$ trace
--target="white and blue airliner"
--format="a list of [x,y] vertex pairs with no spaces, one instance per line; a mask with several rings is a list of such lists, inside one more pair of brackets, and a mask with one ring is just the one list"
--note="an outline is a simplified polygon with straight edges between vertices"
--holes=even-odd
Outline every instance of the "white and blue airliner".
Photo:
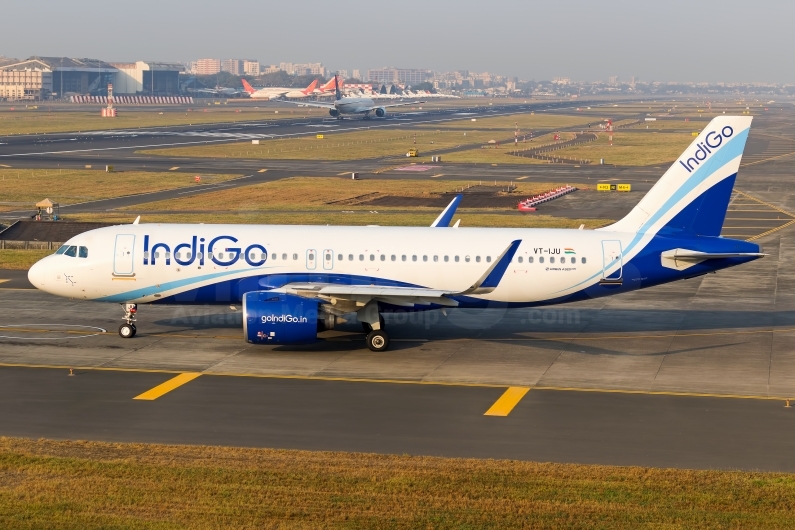
[[452,308],[521,307],[560,304],[616,294],[698,276],[751,261],[764,256],[758,244],[719,236],[751,124],[751,117],[717,116],[624,219],[597,230],[472,228],[449,226],[461,196],[457,197],[430,227],[222,225],[198,224],[130,224],[94,229],[70,239],[56,253],[37,262],[28,273],[33,286],[57,296],[122,304],[125,317],[118,334],[125,338],[135,337],[137,304],[242,304],[245,341],[264,344],[300,344],[317,340],[317,333],[340,322],[360,321],[365,328],[367,346],[376,352],[388,349],[389,339],[383,320],[384,313]]

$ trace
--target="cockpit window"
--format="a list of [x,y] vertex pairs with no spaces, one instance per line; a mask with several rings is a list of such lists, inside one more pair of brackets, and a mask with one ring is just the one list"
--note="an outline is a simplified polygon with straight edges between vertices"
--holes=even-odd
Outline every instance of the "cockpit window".
[[87,258],[88,256],[88,248],[84,246],[80,246],[79,249],[79,257],[82,258]]
[[77,246],[69,246],[69,247],[64,253],[64,255],[72,257],[76,257],[78,248]]
[[69,247],[69,245],[63,245],[57,250],[56,255],[59,255],[64,253]]

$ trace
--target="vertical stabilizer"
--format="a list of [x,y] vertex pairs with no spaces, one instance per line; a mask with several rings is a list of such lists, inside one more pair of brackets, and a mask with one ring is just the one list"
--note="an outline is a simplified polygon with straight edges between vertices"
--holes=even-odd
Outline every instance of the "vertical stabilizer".
[[722,227],[752,120],[751,116],[721,116],[713,119],[669,169],[626,217],[602,230],[635,233],[679,233],[704,236],[719,236]]

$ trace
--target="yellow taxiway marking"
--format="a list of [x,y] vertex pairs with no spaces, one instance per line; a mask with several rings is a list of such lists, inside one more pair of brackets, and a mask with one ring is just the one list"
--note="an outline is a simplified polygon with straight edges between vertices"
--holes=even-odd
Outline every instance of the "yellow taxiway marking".
[[337,176],[342,176],[349,175],[352,173],[347,171],[346,172],[342,172],[337,174]]
[[154,400],[179,387],[199,377],[202,373],[181,373],[175,377],[135,397],[136,400]]
[[174,166],[176,167],[172,167],[168,170],[170,171],[174,171],[180,168],[178,167],[180,166]]
[[11,168],[11,166],[9,165],[0,164],[0,167],[9,168]]
[[523,397],[530,391],[530,387],[509,387],[495,403],[486,411],[484,415],[489,416],[497,416],[504,417],[509,415],[510,413]]
[[268,171],[268,169],[261,169],[256,172],[260,173],[263,173]]
[[[185,373],[176,370],[87,366],[10,363],[0,363],[0,367],[21,368],[56,369],[86,371],[100,371],[117,372],[178,374],[176,377],[159,386],[165,385],[182,376],[191,376],[183,384],[199,376],[240,377],[266,379],[343,382],[356,383],[379,383],[409,385],[422,385],[481,388],[505,388],[504,384],[450,382],[438,381],[400,380],[365,378],[313,376],[272,374],[234,373],[219,372]],[[785,400],[783,396],[704,393],[668,391],[592,388],[544,386],[539,386],[529,387],[511,387],[507,390],[514,388],[524,390],[522,396],[530,390],[547,391],[609,393],[676,396],[766,400]],[[161,387],[155,387],[151,390],[134,399],[145,399],[140,397]]]
[[429,178],[437,178],[445,175],[443,174],[435,174],[437,175],[433,175]]
[[523,180],[529,178],[528,176],[521,176],[523,177],[519,177],[515,180]]
[[10,281],[11,280],[5,279],[0,279],[0,283],[2,283]]

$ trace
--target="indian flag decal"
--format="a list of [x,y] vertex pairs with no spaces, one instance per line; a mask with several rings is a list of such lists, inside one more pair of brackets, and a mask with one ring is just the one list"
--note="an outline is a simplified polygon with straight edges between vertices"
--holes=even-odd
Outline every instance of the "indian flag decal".
[[576,252],[571,248],[564,248],[565,254],[576,254]]

